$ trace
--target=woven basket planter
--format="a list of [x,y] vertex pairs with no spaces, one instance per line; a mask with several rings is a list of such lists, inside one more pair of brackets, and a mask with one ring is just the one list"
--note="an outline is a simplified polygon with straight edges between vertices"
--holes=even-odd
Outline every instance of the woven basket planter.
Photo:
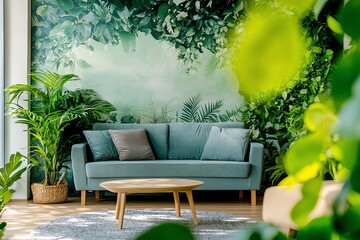
[[31,189],[33,194],[33,202],[36,203],[42,204],[59,203],[66,202],[68,199],[68,191],[69,187],[67,183],[64,183],[56,185],[46,186],[41,183],[34,183],[31,185]]

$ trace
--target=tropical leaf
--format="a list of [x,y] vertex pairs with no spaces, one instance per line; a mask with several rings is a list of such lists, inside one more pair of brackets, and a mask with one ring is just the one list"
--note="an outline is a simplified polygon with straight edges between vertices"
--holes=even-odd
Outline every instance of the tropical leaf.
[[223,100],[216,100],[218,101],[206,103],[205,105],[200,107],[199,110],[196,115],[195,121],[198,122],[218,122],[218,115],[216,115],[220,113],[220,110],[223,105]]
[[3,188],[8,188],[13,185],[14,182],[20,179],[22,174],[26,171],[27,167],[21,167],[22,163],[23,163],[22,160],[24,156],[18,152],[15,152],[17,153],[11,155],[10,158],[9,162],[6,163],[4,168],[0,168],[0,186]]
[[[73,134],[79,134],[79,130],[74,132],[73,130],[65,134],[64,133],[68,126],[72,124],[76,125],[82,120],[86,123],[81,125],[88,129],[91,124],[99,119],[104,115],[116,109],[113,105],[106,101],[100,99],[93,90],[62,91],[66,82],[79,80],[78,76],[73,74],[67,74],[61,75],[55,72],[44,71],[40,71],[29,74],[35,84],[31,85],[21,84],[10,86],[6,91],[10,106],[10,112],[12,117],[16,118],[16,123],[25,124],[28,126],[28,131],[31,137],[30,154],[29,159],[32,165],[41,167],[45,172],[45,184],[53,185],[57,182],[58,174],[67,158],[64,153],[68,154],[73,142],[65,141]],[[33,97],[31,109],[25,108],[18,104],[13,102],[18,101],[22,94],[27,93]],[[62,144],[67,142],[67,145]]]
[[173,119],[174,118],[170,116],[170,112],[168,109],[167,105],[161,106],[160,110],[158,110],[155,106],[155,104],[151,101],[149,106],[148,108],[144,110],[144,112],[141,116],[143,121],[141,122],[145,123],[149,123],[153,124],[158,123],[170,123]]
[[241,109],[237,107],[238,108],[235,108],[231,110],[225,110],[225,113],[222,113],[218,115],[218,118],[220,122],[227,122],[233,120],[238,121],[237,117],[241,117],[238,115],[241,113]]
[[199,93],[198,95],[190,97],[186,102],[184,102],[182,109],[182,114],[181,112],[180,120],[184,122],[196,122],[196,120],[198,117],[198,110],[199,110],[202,99],[202,98]]

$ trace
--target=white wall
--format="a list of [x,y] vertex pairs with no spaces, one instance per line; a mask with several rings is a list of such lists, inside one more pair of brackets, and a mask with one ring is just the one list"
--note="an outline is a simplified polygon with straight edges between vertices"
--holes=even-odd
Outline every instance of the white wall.
[[[28,79],[27,75],[29,71],[30,35],[30,0],[4,0],[4,6],[5,12],[4,16],[5,40],[5,87],[19,83],[28,83]],[[25,155],[27,154],[28,138],[28,134],[24,130],[26,129],[24,125],[15,124],[13,120],[6,116],[5,121],[5,160],[8,160],[10,155],[18,151]],[[29,194],[27,174],[24,174],[21,180],[14,185],[15,193],[12,199],[27,199]]]

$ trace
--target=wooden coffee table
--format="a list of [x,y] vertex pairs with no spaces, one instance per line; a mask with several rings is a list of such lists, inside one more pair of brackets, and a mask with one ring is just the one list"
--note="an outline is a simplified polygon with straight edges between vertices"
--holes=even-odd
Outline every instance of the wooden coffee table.
[[193,220],[195,225],[198,225],[195,208],[193,200],[192,190],[204,184],[202,181],[183,179],[177,179],[159,178],[157,179],[142,179],[120,180],[108,181],[100,183],[101,187],[112,192],[117,193],[116,214],[115,218],[119,220],[118,228],[122,230],[124,217],[126,202],[126,195],[136,193],[157,193],[172,192],[174,196],[175,208],[177,217],[181,217],[180,206],[179,192],[185,192],[187,196],[191,211],[192,211]]

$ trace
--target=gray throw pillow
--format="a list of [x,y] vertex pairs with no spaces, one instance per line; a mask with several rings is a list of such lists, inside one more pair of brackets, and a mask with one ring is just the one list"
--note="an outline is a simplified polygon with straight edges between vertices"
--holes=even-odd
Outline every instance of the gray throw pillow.
[[154,160],[155,158],[146,133],[145,129],[135,129],[133,130],[109,130],[112,139],[118,152],[120,160]]
[[105,131],[95,131],[87,130],[82,132],[84,133],[84,134],[90,147],[94,160],[95,161],[112,160],[119,159],[119,154],[118,156],[117,150],[108,131],[104,130]]
[[244,161],[247,150],[249,142],[250,129],[234,128],[221,128],[213,126],[210,131],[208,139],[204,147],[203,154],[202,152],[201,160],[215,160],[238,161]]

